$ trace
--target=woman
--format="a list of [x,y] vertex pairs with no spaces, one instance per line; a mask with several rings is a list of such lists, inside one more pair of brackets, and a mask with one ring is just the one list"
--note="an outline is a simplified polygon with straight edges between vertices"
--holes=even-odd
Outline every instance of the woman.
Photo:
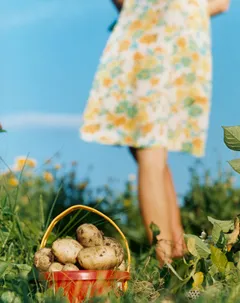
[[160,261],[169,262],[175,257],[181,257],[184,252],[184,243],[183,232],[179,210],[170,170],[167,164],[167,151],[174,151],[187,152],[199,157],[204,155],[210,107],[211,85],[211,47],[209,29],[209,9],[211,14],[216,14],[225,9],[224,5],[229,1],[220,0],[208,7],[207,0],[125,0],[124,4],[119,0],[113,0],[117,7],[121,12],[118,22],[108,42],[103,54],[84,115],[84,121],[81,130],[82,138],[87,141],[94,141],[105,144],[128,146],[138,164],[139,199],[141,212],[148,236],[151,242],[151,232],[149,227],[152,222],[159,226],[161,232],[158,237],[157,254]]

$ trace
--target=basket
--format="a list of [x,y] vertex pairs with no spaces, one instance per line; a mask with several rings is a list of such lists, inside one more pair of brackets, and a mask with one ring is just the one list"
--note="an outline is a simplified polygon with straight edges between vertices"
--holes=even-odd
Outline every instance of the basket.
[[41,280],[47,281],[48,287],[52,287],[56,293],[60,288],[63,289],[64,294],[69,300],[72,303],[82,302],[87,299],[98,296],[105,295],[113,290],[127,291],[127,282],[130,278],[130,270],[131,256],[129,246],[126,238],[118,226],[110,218],[94,208],[82,205],[76,205],[69,208],[54,218],[47,229],[45,234],[42,239],[40,248],[44,248],[47,242],[49,236],[56,224],[65,216],[72,212],[80,209],[92,212],[101,216],[113,225],[122,237],[126,247],[128,263],[126,271],[102,270],[83,270],[75,271],[53,272],[46,272],[40,275]]

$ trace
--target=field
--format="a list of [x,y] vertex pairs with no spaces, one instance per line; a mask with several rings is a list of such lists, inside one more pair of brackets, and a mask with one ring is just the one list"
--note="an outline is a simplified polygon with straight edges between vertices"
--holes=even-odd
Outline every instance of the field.
[[[61,293],[54,294],[51,289],[46,290],[38,280],[38,274],[33,266],[33,257],[49,224],[54,217],[71,205],[82,204],[93,207],[103,212],[114,220],[119,226],[127,237],[132,253],[132,259],[131,270],[132,278],[127,292],[118,297],[113,294],[108,298],[110,302],[227,302],[240,302],[240,255],[239,226],[240,190],[236,185],[234,179],[234,172],[219,163],[217,175],[213,176],[198,163],[190,170],[191,182],[189,190],[183,198],[182,214],[186,235],[186,240],[189,252],[184,258],[173,262],[160,269],[156,260],[154,245],[150,247],[146,239],[137,204],[134,176],[130,176],[125,185],[125,190],[121,193],[114,191],[114,184],[93,189],[88,179],[79,181],[77,177],[78,164],[74,162],[70,164],[68,169],[64,168],[53,159],[49,160],[43,165],[39,167],[34,159],[17,158],[11,169],[6,167],[6,171],[1,173],[0,180],[0,302],[67,302]],[[92,213],[81,211],[64,218],[55,228],[49,239],[49,244],[57,237],[72,236],[77,226],[83,222],[90,222],[95,224],[107,234],[118,238],[118,233],[108,223]],[[238,162],[234,160],[230,164],[238,172]],[[102,297],[90,302],[106,302],[107,298]],[[154,233],[159,231],[153,226]]]

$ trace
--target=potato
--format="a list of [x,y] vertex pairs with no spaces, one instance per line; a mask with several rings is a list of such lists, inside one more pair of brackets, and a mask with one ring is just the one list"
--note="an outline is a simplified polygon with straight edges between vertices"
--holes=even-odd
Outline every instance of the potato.
[[120,271],[126,271],[126,263],[124,259],[117,269]]
[[62,271],[63,269],[63,265],[57,262],[55,262],[51,264],[48,270],[50,272]]
[[96,247],[91,247],[82,249],[79,253],[77,258],[79,263],[84,269],[95,270],[113,269],[117,266],[118,262],[118,259],[114,248],[107,246],[94,246]]
[[83,224],[79,226],[76,232],[77,234],[77,240],[85,247],[90,247],[99,246],[103,245],[103,237],[102,233],[97,227],[92,224]]
[[76,265],[69,263],[68,263],[64,265],[62,270],[65,271],[78,271],[79,269]]
[[111,247],[115,249],[116,255],[118,259],[118,264],[116,265],[120,265],[122,262],[124,258],[124,252],[123,248],[119,242],[115,239],[110,237],[104,237],[103,245],[106,246],[107,246]]
[[54,256],[50,248],[43,248],[41,249],[35,253],[34,258],[34,263],[36,267],[37,268],[41,271],[47,271],[49,267],[54,260]]
[[73,239],[66,238],[64,239],[59,239],[54,242],[53,243],[52,247],[52,251],[55,256],[59,262],[64,264],[69,263],[75,264],[77,261],[77,256],[80,250],[83,248],[81,244],[75,240]]

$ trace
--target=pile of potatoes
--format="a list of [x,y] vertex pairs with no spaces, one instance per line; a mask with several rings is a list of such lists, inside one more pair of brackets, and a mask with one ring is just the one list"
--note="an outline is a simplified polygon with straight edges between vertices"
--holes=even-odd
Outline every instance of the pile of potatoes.
[[126,269],[124,258],[124,251],[120,243],[113,238],[105,237],[101,231],[97,227],[92,224],[83,224],[76,230],[76,240],[69,238],[65,238],[54,241],[51,248],[43,248],[36,252],[34,258],[34,264],[38,270],[47,272],[62,271],[77,271],[82,269],[89,270],[106,270],[113,269],[125,271]]

